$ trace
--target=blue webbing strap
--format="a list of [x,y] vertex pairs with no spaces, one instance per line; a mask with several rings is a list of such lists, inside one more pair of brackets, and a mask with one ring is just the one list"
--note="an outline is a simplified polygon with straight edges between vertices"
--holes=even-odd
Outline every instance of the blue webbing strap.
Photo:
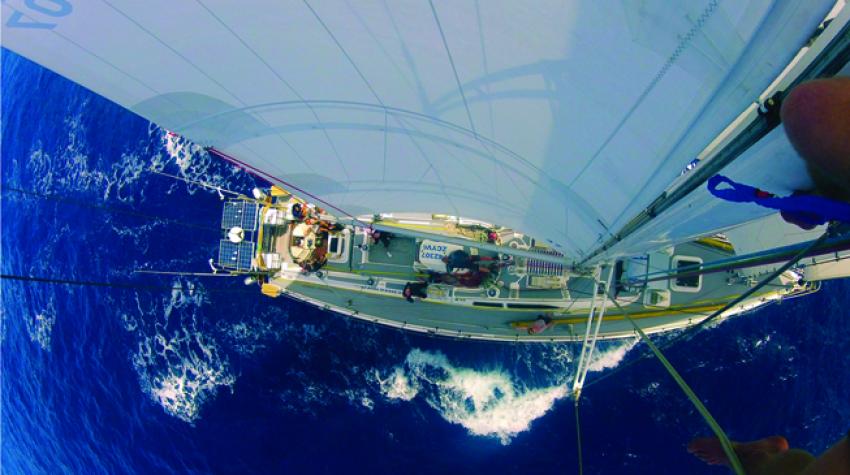
[[[785,197],[779,197],[754,187],[738,183],[722,175],[715,175],[708,180],[707,186],[712,195],[727,201],[743,203],[751,202],[760,206],[791,214],[798,218],[815,225],[820,225],[832,221],[850,223],[850,204],[820,196],[797,194]],[[720,188],[725,183],[728,187]]]

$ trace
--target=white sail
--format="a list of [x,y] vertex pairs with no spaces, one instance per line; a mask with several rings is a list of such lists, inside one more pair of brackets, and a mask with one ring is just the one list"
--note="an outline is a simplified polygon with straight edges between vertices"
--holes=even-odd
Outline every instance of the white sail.
[[[352,214],[398,211],[441,212],[503,224],[549,241],[576,258],[587,254],[669,185],[687,163],[764,90],[792,58],[832,6],[832,0],[784,1],[561,1],[524,2],[459,0],[445,1],[210,1],[4,0],[2,45],[79,83],[158,124],[204,145],[212,145],[275,177],[304,188]],[[655,231],[641,242],[656,240],[662,232]]]

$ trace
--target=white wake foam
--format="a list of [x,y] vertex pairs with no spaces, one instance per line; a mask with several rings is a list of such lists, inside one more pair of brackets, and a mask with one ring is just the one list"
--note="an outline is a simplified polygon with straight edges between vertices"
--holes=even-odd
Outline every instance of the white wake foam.
[[601,341],[594,354],[588,367],[588,371],[592,371],[597,372],[616,367],[625,358],[626,354],[636,346],[640,339],[635,339],[624,342],[620,342],[603,344]]
[[508,444],[514,436],[529,429],[532,422],[548,412],[557,400],[567,395],[567,387],[562,385],[533,389],[524,387],[514,382],[508,374],[498,370],[480,371],[454,366],[443,354],[414,349],[408,355],[403,365],[395,367],[386,378],[377,378],[382,392],[386,398],[408,401],[420,396],[447,421],[461,425],[472,434],[497,438],[504,444]]
[[215,325],[222,336],[225,344],[238,353],[244,356],[249,356],[266,349],[272,344],[279,342],[284,337],[275,320],[261,316],[255,316],[244,321],[230,322],[222,320]]

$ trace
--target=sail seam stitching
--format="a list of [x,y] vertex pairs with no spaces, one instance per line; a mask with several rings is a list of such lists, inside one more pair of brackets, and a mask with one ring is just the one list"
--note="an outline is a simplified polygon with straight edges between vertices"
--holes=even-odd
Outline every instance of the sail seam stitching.
[[665,63],[635,102],[602,144],[574,178],[570,182],[567,186],[572,187],[583,175],[601,154],[602,152],[617,135],[638,108],[663,78],[672,67],[696,35],[702,28],[716,10],[719,4],[719,0],[711,0],[701,14],[697,19],[692,27],[682,38],[676,48]]

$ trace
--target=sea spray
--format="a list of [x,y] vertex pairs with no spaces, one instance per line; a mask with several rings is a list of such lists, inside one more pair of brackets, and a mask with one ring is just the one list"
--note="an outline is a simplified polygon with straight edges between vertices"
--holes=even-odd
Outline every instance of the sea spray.
[[[533,421],[545,415],[559,399],[568,396],[570,383],[574,375],[575,357],[573,353],[581,346],[564,344],[541,347],[529,347],[522,352],[525,357],[533,353],[537,368],[544,369],[550,381],[536,388],[521,383],[519,378],[502,369],[480,370],[456,366],[442,353],[412,349],[403,363],[375,377],[380,392],[388,401],[411,401],[419,397],[449,422],[461,425],[474,435],[497,438],[502,444],[508,444],[517,434],[529,430]],[[617,366],[636,344],[637,339],[623,342],[607,342],[598,348],[589,367],[589,371],[601,371]],[[532,358],[522,358],[528,362]]]
[[442,353],[414,349],[408,355],[403,364],[392,369],[387,377],[378,379],[382,393],[386,398],[408,401],[420,396],[447,421],[464,426],[471,434],[498,438],[502,444],[508,444],[514,436],[529,429],[531,423],[551,409],[555,401],[567,395],[567,386],[559,385],[535,389],[524,387],[516,382],[503,371],[482,371],[454,366]]
[[50,351],[52,330],[56,320],[56,313],[52,300],[44,310],[33,315],[25,320],[27,331],[31,341],[35,343],[42,349],[46,351]]

